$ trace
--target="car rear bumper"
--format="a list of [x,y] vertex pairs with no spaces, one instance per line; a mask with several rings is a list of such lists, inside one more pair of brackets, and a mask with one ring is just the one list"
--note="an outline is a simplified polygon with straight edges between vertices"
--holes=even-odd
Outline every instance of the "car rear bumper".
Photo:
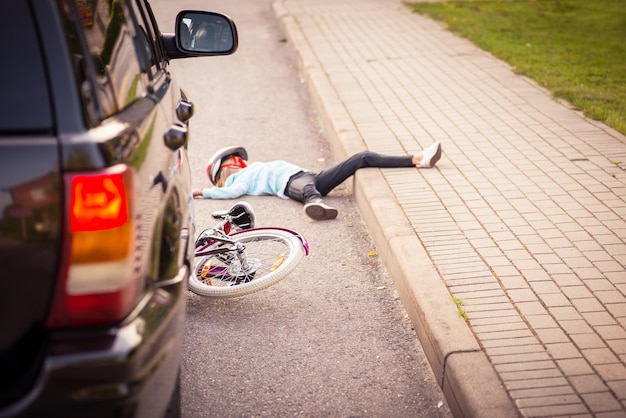
[[188,271],[186,265],[178,274],[174,284],[157,289],[152,293],[140,313],[131,320],[116,328],[77,333],[73,332],[55,334],[50,340],[49,351],[36,384],[26,397],[0,412],[0,417],[60,416],[69,417],[161,417],[166,409],[177,382],[185,326],[186,294]]

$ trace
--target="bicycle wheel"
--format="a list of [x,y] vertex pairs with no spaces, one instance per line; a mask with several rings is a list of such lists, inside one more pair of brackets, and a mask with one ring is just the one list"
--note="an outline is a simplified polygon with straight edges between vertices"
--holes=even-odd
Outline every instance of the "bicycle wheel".
[[277,229],[260,229],[240,232],[232,236],[236,242],[243,244],[244,250],[240,254],[235,250],[222,254],[208,255],[196,257],[194,263],[194,270],[189,281],[190,290],[199,295],[223,298],[247,295],[264,289],[276,283],[293,271],[304,255],[304,250],[300,239],[291,233]]

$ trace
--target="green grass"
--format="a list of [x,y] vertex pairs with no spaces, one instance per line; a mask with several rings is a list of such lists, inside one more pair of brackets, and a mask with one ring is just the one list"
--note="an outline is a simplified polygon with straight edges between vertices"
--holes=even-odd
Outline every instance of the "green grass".
[[555,97],[564,99],[584,112],[588,117],[601,121],[626,135],[626,0],[514,0],[510,1],[451,1],[439,3],[407,3],[416,12],[427,15],[446,24],[448,29],[470,40],[478,46],[510,64],[516,72],[534,80],[551,91]]
[[467,319],[467,315],[464,309],[463,308],[463,304],[462,300],[456,297],[453,297],[453,300],[457,307],[457,311],[459,315],[465,319]]

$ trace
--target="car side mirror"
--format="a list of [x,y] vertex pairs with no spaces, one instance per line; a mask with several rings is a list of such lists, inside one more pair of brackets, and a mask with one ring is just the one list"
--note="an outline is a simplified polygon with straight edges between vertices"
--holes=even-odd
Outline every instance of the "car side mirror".
[[228,55],[234,53],[238,46],[238,37],[235,24],[230,18],[220,13],[192,10],[184,10],[179,12],[176,19],[175,34],[163,34],[162,38],[166,53],[169,59],[204,56]]
[[227,17],[218,13],[198,11],[183,11],[177,16],[176,31],[177,46],[183,51],[191,53],[206,54],[214,54],[219,55],[232,53],[237,47],[237,43],[236,30],[233,22]]

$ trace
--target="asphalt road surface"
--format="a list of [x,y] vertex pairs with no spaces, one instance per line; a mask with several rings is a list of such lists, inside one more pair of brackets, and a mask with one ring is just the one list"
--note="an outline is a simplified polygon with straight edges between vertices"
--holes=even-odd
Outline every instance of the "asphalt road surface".
[[[308,219],[299,203],[268,196],[242,198],[255,207],[258,225],[287,227],[302,232],[310,242],[311,252],[290,276],[269,289],[239,298],[219,300],[188,293],[188,313],[182,382],[183,417],[309,416],[316,417],[450,417],[450,413],[392,283],[381,262],[348,188],[340,186],[326,200],[339,209],[341,215],[334,221],[315,222]],[[175,13],[183,8],[209,10],[226,13],[236,21],[240,38],[240,48],[233,56],[176,60],[171,64],[185,91],[195,105],[195,115],[191,121],[190,157],[195,188],[206,186],[205,164],[209,156],[220,147],[238,144],[247,147],[251,160],[284,159],[315,171],[329,167],[334,161],[305,86],[301,80],[296,58],[271,8],[271,0],[207,1],[182,1],[152,0],[153,7],[162,32],[173,32]],[[226,208],[235,201],[196,200],[197,228],[201,229],[214,225],[209,215],[212,211]]]

